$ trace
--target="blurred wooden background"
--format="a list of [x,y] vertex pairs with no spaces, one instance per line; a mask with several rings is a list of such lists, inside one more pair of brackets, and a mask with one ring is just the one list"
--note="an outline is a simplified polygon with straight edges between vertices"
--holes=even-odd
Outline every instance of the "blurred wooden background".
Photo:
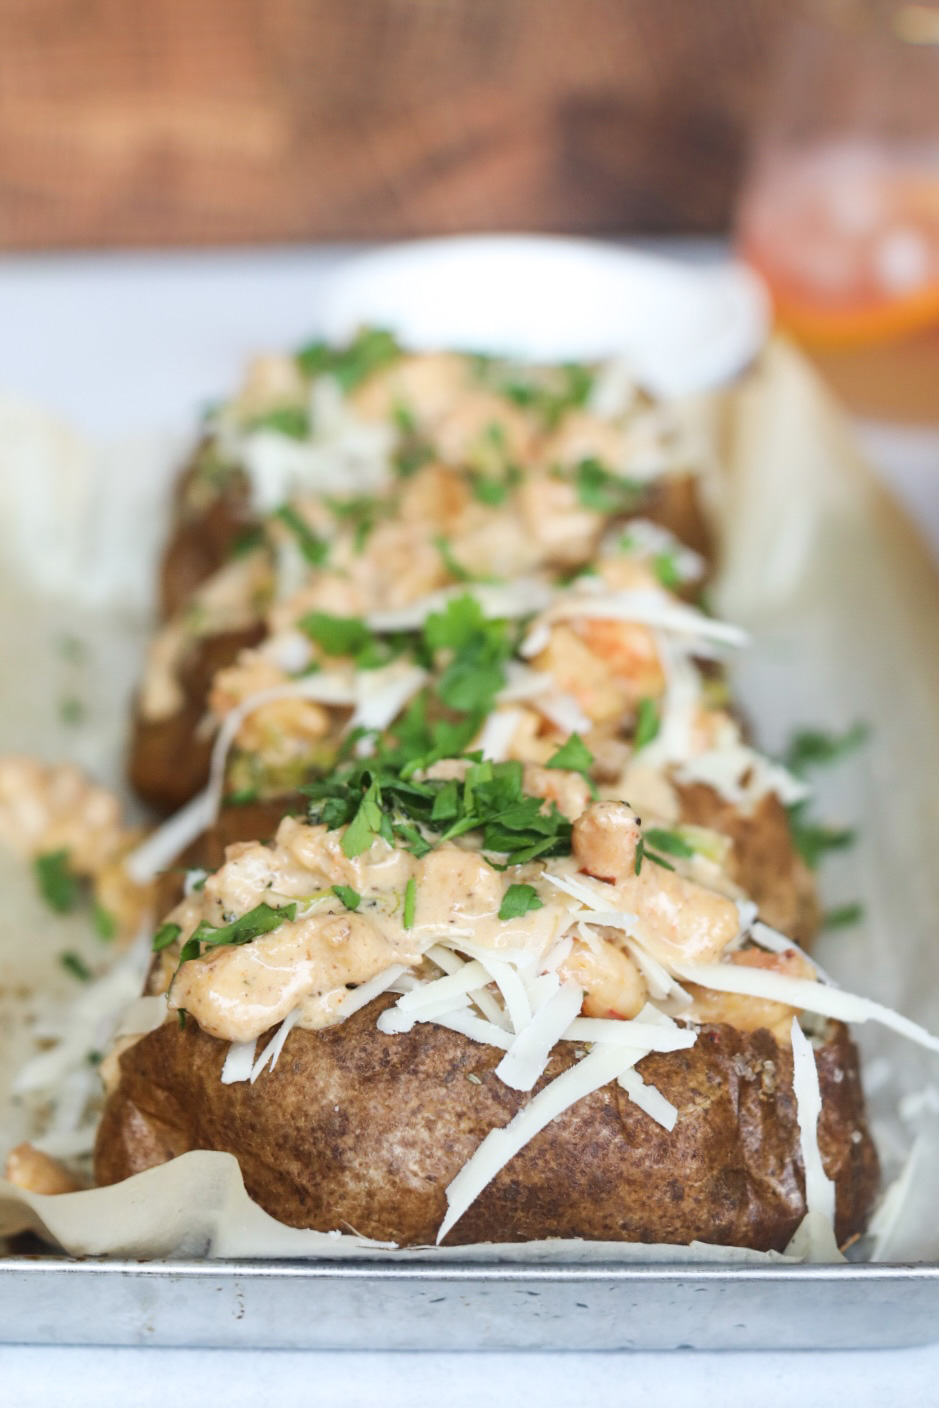
[[609,231],[717,230],[726,225],[751,117],[758,109],[775,40],[788,0],[0,0],[0,247],[187,244],[389,236],[495,228]]

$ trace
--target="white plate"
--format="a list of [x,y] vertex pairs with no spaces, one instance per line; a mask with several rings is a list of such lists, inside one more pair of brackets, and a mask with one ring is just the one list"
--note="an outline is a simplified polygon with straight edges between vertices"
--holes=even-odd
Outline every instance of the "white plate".
[[414,350],[433,350],[446,345],[544,360],[585,360],[620,354],[630,361],[640,381],[656,394],[679,395],[707,389],[732,378],[750,362],[765,342],[769,326],[769,303],[763,286],[745,266],[730,262],[704,266],[687,265],[638,251],[592,241],[538,236],[484,236],[423,241],[377,250],[346,262],[334,271],[319,312],[326,336],[342,340],[364,324],[388,327]]

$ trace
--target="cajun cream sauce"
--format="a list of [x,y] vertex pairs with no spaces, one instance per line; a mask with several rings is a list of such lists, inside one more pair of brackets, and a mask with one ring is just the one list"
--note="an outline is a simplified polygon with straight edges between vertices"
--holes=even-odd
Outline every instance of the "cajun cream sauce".
[[[550,882],[552,877],[589,884],[604,912],[633,915],[632,936],[659,963],[715,961],[739,933],[739,916],[734,902],[685,876],[646,862],[634,873],[640,825],[633,811],[621,801],[590,804],[573,825],[573,855],[496,870],[478,852],[447,841],[420,859],[377,839],[365,854],[350,860],[340,849],[343,832],[285,817],[271,846],[244,842],[228,848],[225,865],[169,916],[181,926],[183,943],[202,920],[220,928],[259,904],[299,906],[295,919],[246,944],[214,948],[180,966],[169,989],[169,1006],[185,1010],[212,1036],[231,1042],[251,1041],[298,1008],[300,1026],[317,1029],[341,1019],[341,1003],[350,986],[362,984],[396,963],[415,968],[432,945],[450,939],[458,947],[504,956],[525,953],[538,960],[569,935],[573,944],[558,971],[584,988],[587,1016],[636,1016],[647,998],[646,984],[618,929],[590,922],[579,903]],[[500,906],[512,884],[531,885],[542,905],[516,918],[499,919]],[[353,913],[330,887],[347,886],[362,898]],[[406,926],[406,893],[412,880],[413,912]]]

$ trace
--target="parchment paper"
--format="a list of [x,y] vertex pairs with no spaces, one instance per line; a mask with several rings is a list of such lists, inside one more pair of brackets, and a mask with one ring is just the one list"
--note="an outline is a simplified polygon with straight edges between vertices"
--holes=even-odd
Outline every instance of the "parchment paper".
[[[861,718],[871,724],[871,740],[847,765],[818,777],[821,815],[861,827],[860,843],[825,866],[825,903],[863,902],[864,924],[822,936],[818,959],[844,987],[876,998],[939,1031],[939,869],[933,852],[939,832],[939,582],[924,544],[860,459],[845,421],[796,352],[777,339],[738,387],[701,405],[701,431],[715,438],[727,472],[719,497],[724,547],[716,598],[721,613],[751,629],[755,643],[737,669],[737,690],[765,748],[779,748],[792,728],[808,724],[841,729]],[[767,1260],[759,1254],[698,1244],[688,1248],[545,1242],[520,1246],[390,1251],[352,1236],[297,1231],[279,1225],[248,1200],[233,1157],[194,1152],[116,1187],[51,1198],[27,1195],[0,1180],[0,1234],[36,1230],[77,1255],[253,1257],[392,1257],[396,1259],[617,1261]],[[20,683],[2,702],[2,744],[91,759],[113,777],[119,770],[123,700],[134,676],[146,628],[142,585],[153,568],[145,553],[114,567],[114,581],[125,581],[122,610],[107,589],[68,595],[66,575],[55,580],[31,567],[9,519],[0,531],[0,549],[16,567],[15,620],[27,609],[46,632],[85,626],[112,687],[84,738],[39,725]],[[939,1170],[939,1062],[890,1034],[862,1027],[855,1032],[865,1053],[869,1101],[888,1179],[898,1174],[916,1138],[903,1178],[879,1218],[880,1237],[867,1250],[881,1260],[939,1260],[939,1204],[933,1195]],[[44,978],[64,986],[54,956],[65,944],[59,922],[40,910],[26,880],[1,861],[13,900],[0,918],[0,1029],[0,1103],[8,1070],[26,1048],[23,988]],[[21,1111],[0,1109],[0,1145],[23,1123]],[[161,455],[148,449],[151,480]]]

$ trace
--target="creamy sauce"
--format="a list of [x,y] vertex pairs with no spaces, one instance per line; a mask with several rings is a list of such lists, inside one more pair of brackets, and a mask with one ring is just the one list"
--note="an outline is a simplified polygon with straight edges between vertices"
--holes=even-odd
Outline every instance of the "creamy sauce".
[[[574,880],[590,889],[598,910],[635,915],[634,936],[659,960],[709,961],[719,956],[738,933],[738,914],[733,902],[683,876],[646,862],[635,875],[636,818],[624,804],[602,803],[589,807],[575,824],[574,855],[497,870],[477,851],[446,841],[421,859],[377,839],[365,854],[350,860],[341,852],[342,833],[285,817],[272,846],[244,842],[229,848],[225,865],[173,912],[184,942],[201,920],[220,927],[264,902],[276,908],[295,901],[296,918],[246,944],[219,947],[181,965],[169,991],[170,1007],[185,1009],[211,1036],[230,1041],[249,1041],[299,1008],[299,1025],[315,1029],[337,1020],[337,1006],[350,986],[358,986],[396,963],[414,968],[432,945],[445,941],[496,957],[529,955],[533,966],[569,933],[576,941],[562,969],[586,990],[588,1015],[635,1015],[647,997],[644,981],[616,931],[601,927],[583,937],[585,914],[580,903],[548,879]],[[507,891],[512,884],[531,885],[541,905],[513,918],[498,917]],[[356,911],[349,911],[331,887],[347,886],[361,897]],[[413,914],[406,926],[406,894],[413,881]],[[603,876],[591,879],[590,865]]]

